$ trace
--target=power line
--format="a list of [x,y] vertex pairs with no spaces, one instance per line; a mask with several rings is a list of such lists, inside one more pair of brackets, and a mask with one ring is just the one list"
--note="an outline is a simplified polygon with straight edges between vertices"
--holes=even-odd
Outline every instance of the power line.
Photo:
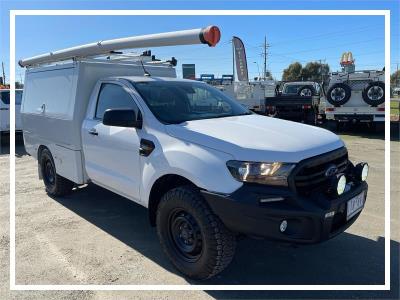
[[325,47],[310,49],[297,51],[291,52],[283,53],[283,55],[290,54],[304,53],[327,49],[338,48],[345,46],[353,45],[358,44],[369,43],[374,40],[379,40],[383,38],[384,37],[378,37],[380,38],[371,39],[360,41],[353,42],[349,43],[337,44],[334,46]]
[[293,41],[304,40],[310,40],[310,39],[314,41],[316,40],[328,38],[332,38],[332,35],[340,34],[339,38],[343,36],[344,35],[356,33],[365,31],[380,29],[374,25],[368,25],[370,26],[365,26],[354,29],[353,27],[352,30],[346,29],[342,29],[344,30],[330,32],[326,33],[322,33],[317,35],[308,36],[299,38],[284,40],[272,43],[272,46],[278,45],[280,44],[293,43]]

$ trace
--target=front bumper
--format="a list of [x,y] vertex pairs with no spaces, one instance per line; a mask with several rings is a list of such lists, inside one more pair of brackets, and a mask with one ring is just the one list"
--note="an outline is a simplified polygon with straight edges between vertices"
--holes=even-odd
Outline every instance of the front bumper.
[[[231,231],[251,236],[260,237],[298,244],[312,244],[327,240],[346,230],[360,215],[361,211],[347,221],[347,201],[363,192],[366,200],[368,186],[366,182],[362,182],[336,199],[330,199],[323,194],[316,195],[313,199],[305,198],[293,193],[290,189],[266,186],[245,184],[235,192],[229,195],[218,194],[206,191],[201,191],[204,197],[214,212]],[[261,199],[277,198],[282,196],[282,201],[262,203]],[[280,225],[283,220],[287,220],[287,228],[284,233],[280,231]],[[334,216],[326,217],[326,213],[335,212]]]

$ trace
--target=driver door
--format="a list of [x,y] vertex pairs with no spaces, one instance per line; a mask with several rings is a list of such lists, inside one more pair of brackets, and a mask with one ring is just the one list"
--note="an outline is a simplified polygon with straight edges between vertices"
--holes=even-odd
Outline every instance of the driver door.
[[100,87],[95,110],[92,116],[88,116],[83,123],[82,134],[86,171],[91,180],[95,183],[135,201],[140,201],[140,191],[141,171],[139,154],[140,140],[140,129],[111,126],[107,126],[102,123],[104,112],[108,109],[115,109],[120,108],[133,109],[138,117],[140,111],[138,106],[130,92],[130,88],[118,82],[103,82]]

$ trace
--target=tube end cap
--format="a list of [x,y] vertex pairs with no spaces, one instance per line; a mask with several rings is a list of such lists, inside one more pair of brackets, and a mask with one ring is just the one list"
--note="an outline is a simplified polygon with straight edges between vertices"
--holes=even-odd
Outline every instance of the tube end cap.
[[200,35],[200,39],[202,43],[206,44],[211,47],[215,47],[218,42],[220,41],[221,33],[218,27],[212,25],[202,29]]

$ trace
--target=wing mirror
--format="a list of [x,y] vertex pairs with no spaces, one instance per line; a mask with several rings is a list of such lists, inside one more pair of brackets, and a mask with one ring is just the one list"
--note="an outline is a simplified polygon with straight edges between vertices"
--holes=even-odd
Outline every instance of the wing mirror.
[[142,120],[137,118],[135,111],[130,109],[107,109],[104,114],[103,119],[103,124],[109,126],[127,127],[132,128],[136,128],[141,129],[142,127]]
[[281,96],[282,95],[282,91],[280,89],[280,84],[277,84],[275,87],[275,92],[276,96]]

